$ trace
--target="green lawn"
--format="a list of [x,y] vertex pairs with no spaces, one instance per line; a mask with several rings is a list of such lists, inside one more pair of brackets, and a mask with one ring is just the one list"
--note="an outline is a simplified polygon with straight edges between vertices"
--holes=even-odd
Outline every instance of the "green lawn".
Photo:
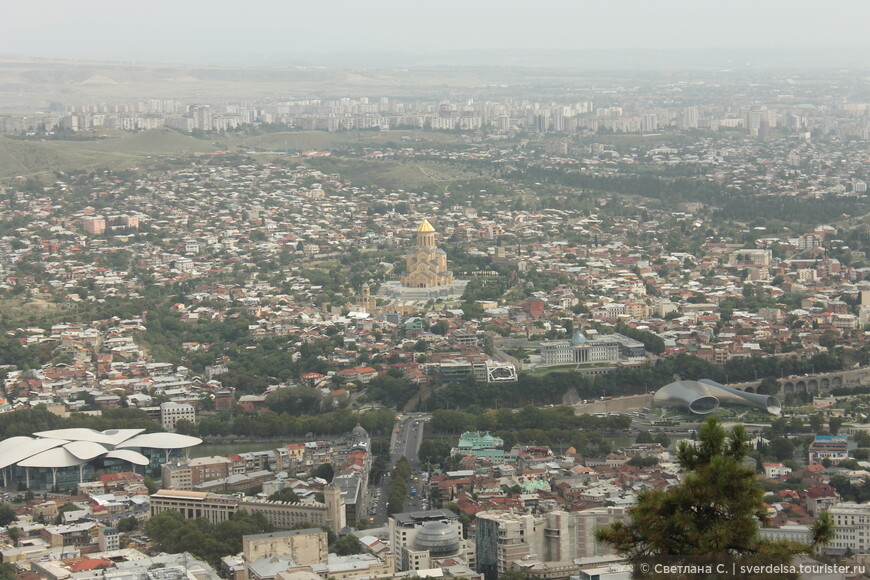
[[[574,371],[577,367],[577,363],[571,363],[571,364],[539,368],[535,369],[532,374],[541,376],[556,372],[569,372]],[[596,363],[598,364],[586,365],[581,365],[579,370],[613,366],[603,363]]]

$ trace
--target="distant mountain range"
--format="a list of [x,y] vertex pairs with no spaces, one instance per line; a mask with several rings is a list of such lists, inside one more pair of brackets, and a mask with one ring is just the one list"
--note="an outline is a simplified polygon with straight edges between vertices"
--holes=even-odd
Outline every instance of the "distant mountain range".
[[511,50],[454,50],[432,51],[283,54],[232,56],[217,64],[218,57],[205,58],[202,63],[65,60],[0,54],[0,113],[43,108],[48,101],[67,103],[95,103],[156,97],[211,102],[218,100],[272,97],[285,98],[352,95],[433,96],[463,91],[477,97],[491,93],[491,88],[529,90],[538,87],[588,87],[594,79],[647,80],[662,75],[688,73],[694,76],[763,75],[776,68],[790,74],[801,70],[817,73],[825,70],[834,73],[846,70],[859,74],[870,69],[870,54],[865,50],[756,50],[579,50],[575,51]]
[[404,67],[464,67],[471,66],[557,68],[579,68],[591,71],[616,69],[630,71],[653,69],[663,70],[699,69],[704,70],[760,68],[868,68],[869,49],[854,49],[782,48],[758,50],[707,49],[701,50],[670,49],[578,50],[434,50],[331,52],[327,50],[296,55],[290,54],[233,52],[216,55],[204,55],[195,61],[167,60],[163,61],[71,60],[37,58],[19,55],[0,55],[0,62],[23,62],[38,63],[67,62],[89,64],[116,64],[120,63],[144,65],[243,67],[248,68],[339,66]]

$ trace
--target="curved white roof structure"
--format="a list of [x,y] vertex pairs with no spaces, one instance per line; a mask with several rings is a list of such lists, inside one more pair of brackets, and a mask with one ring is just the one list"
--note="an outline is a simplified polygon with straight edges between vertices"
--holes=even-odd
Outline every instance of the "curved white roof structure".
[[168,449],[176,449],[192,447],[201,443],[201,439],[195,437],[173,433],[160,432],[162,433],[148,433],[136,436],[120,444],[116,445],[116,449],[134,448],[138,447],[145,448]]
[[725,404],[747,406],[763,410],[774,415],[780,415],[782,407],[778,399],[774,396],[744,392],[718,383],[708,379],[694,380],[679,380],[671,383],[661,388],[654,394],[653,401],[654,406],[682,408],[699,415],[705,415],[711,413],[717,409],[721,403]]
[[61,468],[77,466],[100,457],[119,459],[137,465],[144,466],[149,464],[150,459],[133,448],[167,450],[189,448],[203,442],[199,438],[172,433],[143,433],[145,429],[111,429],[102,432],[84,428],[70,428],[53,430],[34,433],[35,437],[13,437],[0,441],[0,469],[15,465],[23,467],[46,468]]
[[106,455],[107,458],[114,458],[124,460],[136,465],[144,466],[149,464],[149,459],[140,453],[129,449],[117,449],[109,452]]
[[112,429],[100,432],[92,429],[82,428],[70,428],[66,429],[58,429],[34,433],[35,436],[40,437],[63,439],[71,441],[89,441],[97,443],[106,444],[114,446],[128,439],[145,431],[145,429]]
[[52,448],[64,445],[67,441],[56,439],[36,439],[20,436],[22,437],[13,437],[0,442],[0,469],[18,463],[27,458]]
[[73,467],[86,462],[86,460],[80,459],[62,447],[57,447],[29,457],[19,462],[18,465],[25,467],[54,468]]
[[90,441],[73,441],[63,446],[63,448],[79,459],[87,461],[106,454],[108,450],[103,446],[97,443]]

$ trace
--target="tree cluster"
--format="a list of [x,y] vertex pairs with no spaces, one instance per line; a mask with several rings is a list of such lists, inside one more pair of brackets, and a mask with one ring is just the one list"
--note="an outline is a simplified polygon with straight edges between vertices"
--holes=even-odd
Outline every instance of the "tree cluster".
[[335,474],[335,469],[332,463],[322,463],[316,468],[312,471],[312,476],[320,478],[324,480],[328,483],[331,483]]
[[379,376],[371,380],[367,385],[366,395],[369,399],[380,402],[387,407],[402,409],[407,402],[418,392],[418,388],[407,380],[388,373],[389,374]]
[[540,409],[533,407],[527,407],[514,414],[510,409],[489,410],[478,415],[460,411],[441,410],[433,413],[432,429],[437,432],[456,434],[466,431],[489,431],[503,439],[505,447],[509,448],[516,444],[546,445],[564,449],[571,446],[584,456],[601,456],[610,452],[612,445],[601,433],[611,431],[622,431],[630,427],[630,418],[625,416],[601,417],[590,415],[574,415],[571,408]]
[[401,457],[394,467],[391,485],[388,496],[388,513],[393,514],[403,511],[405,499],[408,493],[410,480],[412,471],[409,463],[406,458]]
[[616,327],[616,332],[637,340],[643,343],[646,350],[658,355],[662,354],[666,349],[665,344],[663,339],[651,332],[634,328],[620,322]]
[[7,504],[0,504],[0,527],[5,527],[14,522],[18,519],[16,514],[12,507]]
[[659,433],[654,436],[653,434],[648,431],[640,431],[634,441],[639,444],[644,444],[657,443],[667,449],[671,443],[670,437],[664,433]]
[[8,562],[4,562],[0,564],[0,580],[18,580],[18,571],[15,565]]
[[6,438],[16,436],[29,436],[36,432],[48,430],[67,428],[88,428],[100,431],[117,428],[143,428],[149,432],[162,431],[161,427],[149,418],[143,410],[129,408],[105,409],[101,416],[86,415],[81,413],[73,413],[67,418],[60,417],[46,410],[44,406],[39,405],[29,409],[22,409],[12,413],[0,414],[0,438]]
[[389,433],[395,422],[395,412],[384,409],[360,414],[347,409],[314,415],[297,416],[287,412],[279,413],[267,409],[256,415],[238,413],[233,416],[227,413],[209,416],[203,416],[197,424],[186,424],[177,430],[186,434],[202,436],[228,436],[232,435],[271,438],[290,436],[296,437],[311,433],[319,435],[348,433],[359,423],[371,434]]
[[292,488],[288,487],[277,491],[271,494],[267,499],[269,501],[273,501],[289,503],[299,503],[300,499]]
[[425,462],[445,468],[450,460],[450,453],[453,446],[449,441],[443,440],[438,440],[426,438],[422,441],[418,450],[418,457]]
[[239,553],[242,549],[242,536],[274,531],[272,526],[261,513],[250,514],[243,510],[236,511],[231,518],[218,524],[213,524],[204,518],[184,519],[178,511],[170,510],[156,515],[149,520],[144,529],[145,535],[158,543],[164,551],[171,553],[187,552],[203,559],[217,567],[223,555]]
[[362,553],[363,551],[360,545],[360,541],[352,534],[348,534],[338,539],[335,543],[332,551],[340,556],[344,556],[358,554]]
[[512,431],[528,429],[548,430],[552,429],[594,431],[622,431],[630,427],[631,419],[626,416],[615,416],[599,417],[592,415],[575,415],[572,407],[537,408],[529,405],[516,412],[510,409],[504,408],[482,412],[473,409],[468,412],[445,410],[434,411],[431,424],[433,431],[440,433],[460,433],[464,431]]
[[835,475],[829,480],[829,484],[840,494],[842,501],[848,501],[858,503],[865,503],[870,501],[870,479],[866,478],[860,483],[854,485],[847,477],[840,475]]
[[372,439],[371,451],[374,457],[369,473],[369,485],[378,485],[387,473],[390,467],[390,439]]

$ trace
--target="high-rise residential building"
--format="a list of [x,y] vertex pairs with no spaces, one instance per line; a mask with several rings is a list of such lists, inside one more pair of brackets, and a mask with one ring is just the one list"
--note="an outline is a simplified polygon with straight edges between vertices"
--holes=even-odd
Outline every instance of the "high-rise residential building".
[[540,557],[545,562],[567,562],[579,558],[615,553],[611,547],[597,542],[594,535],[595,529],[607,526],[626,517],[625,510],[620,507],[602,507],[574,512],[554,511],[547,514],[543,523],[543,552]]
[[680,110],[677,119],[677,123],[678,129],[684,130],[687,129],[697,129],[699,125],[699,115],[697,107],[687,107]]
[[543,550],[543,535],[536,532],[543,521],[530,514],[520,514],[502,511],[484,511],[477,514],[475,538],[477,566],[477,570],[485,575],[487,580],[495,580],[508,569],[509,563],[526,558],[539,558]]
[[191,108],[193,119],[193,128],[208,131],[212,129],[211,113],[209,105],[198,105]]
[[545,133],[549,130],[550,119],[549,110],[543,110],[535,114],[533,118],[533,124],[534,130],[538,133]]
[[488,580],[493,580],[516,563],[522,567],[533,564],[548,563],[563,563],[568,567],[578,558],[614,554],[612,547],[597,543],[594,533],[596,529],[625,518],[625,510],[620,507],[604,507],[575,512],[553,511],[542,516],[501,511],[487,511],[478,513],[475,536],[478,571],[485,574]]

